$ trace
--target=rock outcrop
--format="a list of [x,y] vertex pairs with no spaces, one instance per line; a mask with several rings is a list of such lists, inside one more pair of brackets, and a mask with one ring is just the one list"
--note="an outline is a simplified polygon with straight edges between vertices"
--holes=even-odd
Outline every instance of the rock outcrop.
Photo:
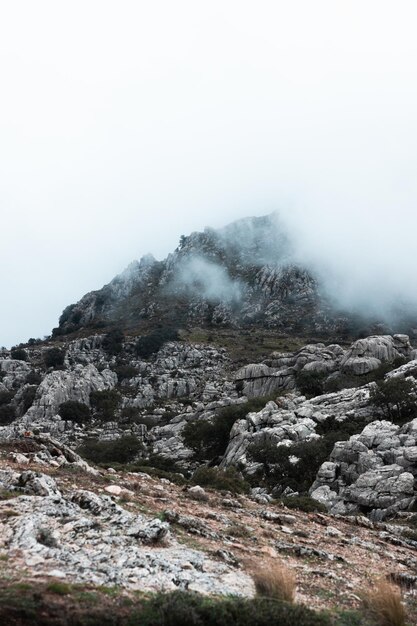
[[382,364],[392,363],[414,358],[414,351],[407,335],[400,335],[377,335],[358,340],[345,350],[338,344],[326,345],[322,343],[311,344],[305,346],[295,353],[273,353],[266,363],[246,365],[235,374],[236,383],[248,397],[265,396],[281,390],[294,389],[296,385],[296,377],[298,373],[303,372],[320,375],[335,380],[344,375],[358,377],[366,375],[379,368]]
[[[94,471],[71,450],[88,438],[111,441],[133,434],[143,443],[137,449],[137,461],[145,460],[152,455],[162,463],[189,471],[198,466],[192,450],[184,444],[183,432],[187,423],[212,422],[222,407],[245,403],[247,398],[265,396],[274,397],[259,411],[249,413],[233,425],[228,446],[221,462],[222,467],[236,466],[251,474],[257,471],[260,461],[251,458],[251,446],[285,446],[317,440],[323,431],[323,424],[330,423],[334,425],[351,420],[363,425],[384,417],[382,411],[369,403],[373,383],[362,384],[377,361],[379,369],[383,364],[395,368],[386,374],[387,378],[414,376],[417,371],[417,361],[407,335],[373,336],[354,342],[348,349],[335,344],[308,344],[296,352],[274,353],[262,363],[248,364],[233,374],[231,362],[225,350],[208,345],[169,341],[152,358],[145,360],[137,357],[134,340],[126,338],[116,356],[105,350],[104,335],[71,341],[61,345],[66,353],[63,369],[41,369],[42,351],[34,347],[33,358],[29,349],[27,362],[0,358],[1,390],[17,418],[0,428],[0,438],[4,441],[15,441],[31,433],[39,448],[24,455],[28,462],[36,458],[38,462],[57,467],[71,463],[88,471]],[[378,425],[382,440],[368,444],[370,426],[347,442],[338,443],[318,473],[311,493],[333,511],[348,513],[366,511],[379,518],[409,506],[414,495],[413,438],[403,443],[405,430],[392,436],[400,427]],[[338,377],[349,376],[348,383],[355,386],[308,399],[296,390],[301,373],[320,378],[324,386]],[[90,402],[91,392],[115,392],[116,402],[112,415],[103,419]],[[59,413],[61,404],[69,401],[78,402],[86,407],[87,423],[79,423],[63,419]],[[31,392],[31,404],[24,410],[28,388]]]
[[332,513],[349,514],[366,513],[373,519],[378,520],[386,518],[401,510],[407,510],[415,500],[415,480],[417,476],[417,418],[400,427],[388,421],[375,421],[367,425],[360,434],[354,435],[347,441],[336,443],[329,461],[323,464],[318,472],[316,480],[311,489],[312,497],[324,503]]
[[282,397],[268,403],[265,408],[256,413],[249,413],[245,419],[237,421],[230,432],[230,441],[222,462],[223,466],[242,464],[250,467],[251,462],[246,455],[250,445],[256,443],[272,443],[276,445],[291,445],[292,443],[317,438],[316,426],[327,420],[343,421],[351,417],[366,418],[372,415],[373,409],[369,405],[370,386],[366,386],[359,388],[347,389],[336,393],[326,394],[308,400],[302,396],[293,394]]
[[196,326],[255,326],[277,328],[287,332],[335,333],[348,330],[350,321],[348,316],[335,309],[324,295],[316,278],[307,268],[300,266],[295,257],[285,228],[275,214],[269,216],[240,220],[221,230],[208,229],[181,238],[179,247],[163,261],[159,262],[149,255],[135,262],[101,289],[87,294],[77,303],[66,308],[59,320],[59,327],[53,330],[55,335],[67,334],[83,328],[99,327],[107,323],[117,323],[124,328],[162,324],[170,326],[174,323],[181,327],[190,324]]
[[152,590],[194,589],[203,593],[253,595],[253,584],[249,576],[232,568],[226,564],[211,559],[202,552],[181,546],[171,533],[169,524],[157,518],[147,518],[122,508],[111,497],[84,490],[64,494],[51,476],[29,471],[23,473],[1,470],[0,475],[0,489],[6,489],[16,496],[0,504],[0,512],[13,509],[13,516],[5,515],[0,523],[0,550],[7,548],[12,553],[20,553],[23,568],[36,568],[37,576],[52,576],[80,583],[93,583],[97,585],[120,585],[129,589]]

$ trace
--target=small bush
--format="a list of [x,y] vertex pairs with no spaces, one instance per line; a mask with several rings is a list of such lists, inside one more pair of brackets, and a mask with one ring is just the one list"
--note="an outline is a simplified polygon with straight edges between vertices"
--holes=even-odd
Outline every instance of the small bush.
[[115,418],[115,413],[121,401],[121,395],[114,389],[113,390],[93,391],[90,395],[90,401],[91,405],[95,411],[98,418],[107,421],[113,421]]
[[26,381],[25,379],[26,384],[35,385],[39,385],[42,381],[42,376],[37,372],[33,370],[27,374],[26,379]]
[[68,401],[61,404],[58,409],[59,414],[63,420],[70,421],[77,423],[84,423],[90,420],[91,418],[90,410],[88,406],[84,404],[77,401]]
[[50,547],[57,547],[57,542],[52,532],[47,528],[39,528],[36,537],[37,542],[40,543],[45,546]]
[[27,412],[28,410],[32,405],[36,396],[37,386],[28,386],[24,391],[22,397],[23,407],[23,414]]
[[376,386],[370,393],[370,403],[381,408],[389,419],[397,423],[401,423],[415,416],[417,412],[417,408],[415,395],[417,391],[417,385],[409,379],[401,378],[390,378],[390,379],[379,381]]
[[214,460],[220,458],[225,452],[229,442],[230,432],[235,422],[240,419],[244,419],[249,412],[259,411],[264,407],[270,398],[264,397],[259,398],[254,398],[244,403],[230,405],[219,409],[215,416],[211,421],[205,420],[197,420],[192,422],[188,422],[182,431],[182,435],[186,446],[194,451],[196,460]]
[[134,460],[134,459],[142,448],[142,444],[136,436],[132,435],[127,435],[113,441],[102,441],[95,439],[86,440],[78,449],[79,454],[88,460],[93,461],[99,464],[116,463],[126,464]]
[[255,462],[263,463],[263,472],[262,478],[264,483],[268,488],[282,491],[287,487],[299,492],[306,493],[315,479],[317,471],[321,465],[328,457],[333,447],[333,444],[322,438],[295,443],[291,446],[278,446],[272,443],[262,443],[250,445],[248,451]]
[[62,596],[70,594],[72,590],[71,586],[67,583],[60,581],[56,581],[49,583],[47,586],[47,590],[48,592],[56,594]]
[[147,460],[143,461],[143,465],[149,466],[153,468],[162,470],[168,473],[176,473],[180,472],[180,469],[175,461],[171,459],[158,454],[151,454]]
[[138,375],[138,370],[134,366],[128,365],[118,365],[112,369],[116,373],[119,383],[123,381],[123,380],[127,380],[132,378]]
[[155,595],[145,602],[137,615],[131,615],[126,621],[126,626],[134,626],[138,623],[142,626],[291,626],[329,626],[332,622],[328,615],[313,611],[304,606],[280,601],[273,598],[264,598],[246,599],[237,597],[213,598],[190,592],[175,591],[171,593]]
[[0,425],[7,425],[14,421],[16,418],[16,413],[14,407],[10,405],[2,405],[4,406],[0,406]]
[[178,331],[175,329],[168,328],[164,329],[159,329],[148,335],[140,337],[136,343],[136,352],[139,357],[147,359],[154,354],[159,351],[164,344],[169,341],[174,341],[178,340]]
[[44,360],[46,367],[60,368],[64,365],[65,357],[65,351],[57,347],[47,349],[44,353]]
[[327,374],[323,372],[316,372],[310,371],[302,370],[296,374],[295,379],[296,385],[301,393],[308,397],[314,397],[320,395],[324,393],[324,382],[327,376]]
[[233,493],[246,493],[249,489],[249,485],[242,477],[238,471],[233,467],[225,469],[214,467],[211,468],[203,466],[197,469],[194,473],[191,479],[191,483],[219,490],[229,491]]
[[10,403],[15,395],[14,392],[8,391],[0,391],[0,406],[2,406]]
[[302,493],[307,493],[315,479],[318,470],[323,462],[328,459],[336,442],[348,440],[351,435],[361,432],[370,419],[358,418],[353,417],[338,423],[333,417],[316,426],[316,433],[322,436],[318,439],[314,439],[297,442],[290,446],[278,446],[272,442],[262,442],[254,443],[249,446],[248,451],[253,460],[263,464],[263,470],[257,473],[258,483],[261,479],[269,489],[283,490],[287,487]]
[[124,334],[121,329],[113,329],[106,334],[103,339],[102,346],[105,351],[110,355],[115,355],[120,354],[123,348]]
[[284,505],[288,508],[302,511],[308,513],[312,512],[321,513],[327,513],[327,509],[324,504],[321,503],[308,496],[293,496],[291,497],[284,497],[280,498],[279,502]]
[[385,580],[380,580],[362,594],[362,599],[365,609],[372,619],[380,626],[406,626],[406,616],[404,607],[401,600],[401,593],[399,588]]
[[264,597],[268,597],[291,603],[295,601],[296,579],[294,573],[281,562],[270,563],[266,566],[258,566],[251,574],[254,582],[257,594]]
[[17,492],[8,491],[8,490],[1,488],[0,489],[0,501],[3,501],[15,498],[18,495]]
[[11,358],[14,359],[18,360],[27,361],[28,355],[27,357],[27,353],[24,349],[20,348],[12,348],[11,351]]

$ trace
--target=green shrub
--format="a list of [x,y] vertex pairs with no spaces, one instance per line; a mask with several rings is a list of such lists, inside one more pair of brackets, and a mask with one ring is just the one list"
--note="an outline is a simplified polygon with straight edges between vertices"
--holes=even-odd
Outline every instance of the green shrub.
[[301,604],[293,604],[272,598],[244,598],[237,596],[212,597],[190,591],[176,591],[168,593],[127,595],[118,589],[69,584],[63,581],[53,580],[45,583],[6,582],[0,586],[0,623],[9,626],[116,626],[363,626],[371,624],[356,612],[340,610],[333,614],[312,610]]
[[11,349],[11,358],[14,359],[18,360],[27,361],[28,355],[27,357],[27,353],[24,349],[16,347]]
[[327,508],[321,503],[308,496],[295,496],[291,497],[283,497],[279,499],[279,502],[286,506],[288,508],[298,510],[309,513],[310,512],[316,512],[327,513]]
[[44,360],[46,367],[60,368],[64,365],[65,357],[65,351],[57,347],[53,347],[48,349],[44,353]]
[[159,351],[162,346],[169,341],[174,341],[178,340],[178,331],[175,329],[168,328],[164,329],[159,329],[150,334],[140,337],[136,343],[136,352],[139,357],[147,359],[154,354]]
[[39,385],[42,381],[42,376],[37,372],[33,370],[27,374],[26,379],[26,381],[25,379],[26,384],[35,385]]
[[114,367],[113,370],[116,373],[119,384],[123,380],[127,380],[133,378],[138,375],[138,370],[134,366],[121,364]]
[[391,363],[387,362],[382,363],[378,368],[364,375],[356,376],[352,374],[340,373],[336,376],[332,376],[324,381],[323,389],[325,393],[336,392],[347,388],[351,388],[364,385],[373,382],[382,381],[387,373],[403,365],[406,361],[404,357],[399,357]]
[[78,449],[78,453],[88,460],[98,463],[118,463],[125,464],[133,461],[142,448],[142,444],[136,436],[132,435],[126,435],[116,440],[110,441],[101,441],[97,439],[87,439]]
[[0,391],[0,406],[2,406],[10,403],[13,398],[15,394],[14,392],[10,391]]
[[25,389],[22,396],[23,408],[23,414],[26,413],[33,403],[36,395],[37,387],[35,384],[34,386],[30,386],[26,388]]
[[329,443],[329,447],[334,445],[335,441],[343,441],[349,439],[352,435],[360,433],[368,423],[370,423],[375,418],[371,417],[364,418],[355,416],[353,417],[349,417],[342,421],[337,421],[333,416],[316,425],[316,433],[323,436]]
[[123,348],[124,334],[121,329],[116,328],[110,331],[104,336],[102,344],[103,349],[110,355],[115,355],[120,354]]
[[195,471],[191,479],[191,483],[203,486],[210,487],[214,489],[229,491],[233,493],[246,493],[249,489],[249,485],[235,468],[232,467],[225,469],[214,467],[201,466]]
[[214,460],[220,458],[225,452],[229,442],[230,432],[235,422],[240,419],[244,419],[249,412],[259,411],[263,408],[270,398],[268,397],[252,398],[244,403],[230,405],[219,409],[211,421],[205,420],[197,420],[187,423],[182,432],[182,436],[187,447],[193,450],[196,460]]
[[158,454],[151,454],[147,460],[143,461],[143,465],[152,467],[156,469],[159,469],[169,473],[171,472],[176,473],[180,473],[180,468],[174,460],[170,459]]
[[112,389],[113,390],[93,391],[90,394],[90,401],[91,405],[95,411],[98,418],[105,421],[113,421],[115,418],[115,413],[121,401],[121,396],[116,390]]
[[397,423],[401,423],[414,417],[417,413],[417,408],[415,395],[417,392],[417,387],[416,383],[408,379],[398,377],[380,381],[376,385],[370,392],[370,404],[380,407],[388,418]]
[[117,463],[113,464],[113,468],[125,471],[134,472],[141,472],[146,473],[153,477],[167,479],[176,484],[182,486],[188,483],[188,482],[184,475],[179,471],[166,470],[159,467],[155,467],[149,464],[149,461],[140,460],[138,463],[129,463],[118,466]]
[[14,407],[10,405],[3,405],[1,406],[0,407],[0,425],[7,425],[14,421],[16,418],[16,413]]
[[152,597],[144,603],[138,614],[129,616],[126,622],[126,626],[135,626],[139,624],[143,626],[273,626],[330,626],[332,622],[326,614],[314,612],[302,605],[292,604],[273,599],[263,598],[247,599],[236,597],[213,598],[190,592],[175,591],[167,594],[159,594]]
[[71,421],[77,423],[84,423],[90,420],[91,418],[90,410],[88,406],[84,404],[77,401],[68,401],[60,404],[58,412],[62,419],[67,421]]
[[[316,433],[322,436],[318,439],[314,439],[297,442],[290,446],[278,446],[274,443],[261,441],[250,445],[248,451],[253,460],[263,464],[263,470],[257,473],[256,479],[263,482],[268,489],[282,491],[287,487],[302,493],[307,493],[315,479],[318,470],[323,462],[327,461],[337,441],[344,441],[354,434],[360,433],[371,419],[355,418],[350,418],[342,422],[337,422],[334,418],[330,418],[316,426]],[[294,462],[293,457],[297,458],[298,462]]]
[[[290,446],[278,445],[271,443],[258,443],[250,445],[248,451],[253,460],[264,465],[262,478],[265,485],[270,489],[282,491],[288,486],[295,491],[306,493],[315,479],[317,471],[322,463],[328,458],[333,446],[327,445],[323,438],[308,441],[299,442]],[[297,457],[298,461],[294,462],[293,457]]]
[[47,585],[47,591],[58,595],[63,596],[70,594],[72,590],[70,585],[68,583],[60,581],[53,581]]
[[296,374],[295,379],[296,385],[301,393],[308,397],[314,397],[320,395],[324,393],[324,382],[327,376],[327,374],[323,372],[316,372],[310,371],[302,370]]

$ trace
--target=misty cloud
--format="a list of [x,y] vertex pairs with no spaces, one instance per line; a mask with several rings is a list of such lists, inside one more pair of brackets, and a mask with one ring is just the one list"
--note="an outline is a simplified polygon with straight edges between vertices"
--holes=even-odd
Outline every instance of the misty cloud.
[[175,248],[180,236],[209,226],[217,229],[243,216],[261,216],[278,209],[301,264],[317,268],[331,294],[345,304],[385,310],[408,299],[416,300],[415,234],[417,230],[417,73],[416,2],[403,0],[398,5],[384,0],[261,2],[259,6],[236,0],[199,3],[191,0],[113,3],[72,1],[70,12],[65,4],[48,0],[3,3],[0,76],[4,96],[0,102],[0,196],[2,239],[0,250],[0,343],[10,344],[50,333],[65,306],[107,283],[133,260],[151,251],[159,261]]
[[235,221],[220,229],[216,233],[220,244],[228,256],[247,266],[277,265],[281,266],[292,262],[294,254],[294,241],[289,234],[287,226],[277,211],[269,215],[258,217],[252,217]]
[[232,279],[228,274],[225,268],[198,255],[191,255],[181,260],[177,268],[174,281],[171,287],[172,291],[183,292],[189,295],[207,300],[212,303],[223,302],[229,304],[238,302],[241,298],[242,294],[242,286],[239,281]]

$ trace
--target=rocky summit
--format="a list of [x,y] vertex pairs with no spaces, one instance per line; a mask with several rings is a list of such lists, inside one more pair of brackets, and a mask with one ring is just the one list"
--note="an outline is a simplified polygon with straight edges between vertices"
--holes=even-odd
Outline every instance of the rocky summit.
[[[384,327],[390,329],[385,319],[372,319],[363,312],[342,310],[328,293],[315,269],[301,263],[290,234],[276,213],[263,217],[242,219],[218,230],[208,228],[203,232],[197,232],[182,237],[176,250],[163,261],[157,261],[151,254],[131,263],[129,267],[101,289],[87,294],[78,302],[69,306],[64,311],[52,335],[57,336],[78,333],[87,329],[90,333],[114,324],[133,332],[145,332],[161,324],[165,327],[175,328],[187,326],[216,328],[271,328],[290,334],[311,334],[321,336],[352,336],[359,330]],[[397,316],[396,329],[410,330],[417,326],[417,317]]]
[[[26,624],[32,615],[44,615],[42,624],[129,623],[129,611],[145,611],[143,604],[178,590],[196,602],[195,597],[233,598],[250,613],[255,601],[258,614],[266,610],[258,596],[282,598],[283,588],[295,576],[295,607],[279,611],[302,611],[285,624],[372,624],[362,595],[367,585],[379,577],[399,588],[411,624],[417,617],[417,348],[415,336],[377,325],[369,336],[355,334],[356,317],[339,312],[324,295],[316,276],[295,262],[291,242],[275,216],[239,221],[220,231],[209,230],[182,238],[179,248],[162,263],[146,256],[100,290],[89,294],[66,309],[51,337],[0,351],[0,616],[5,624]],[[69,612],[81,605],[79,621],[65,621],[64,604]],[[114,619],[106,622],[98,606]]]

